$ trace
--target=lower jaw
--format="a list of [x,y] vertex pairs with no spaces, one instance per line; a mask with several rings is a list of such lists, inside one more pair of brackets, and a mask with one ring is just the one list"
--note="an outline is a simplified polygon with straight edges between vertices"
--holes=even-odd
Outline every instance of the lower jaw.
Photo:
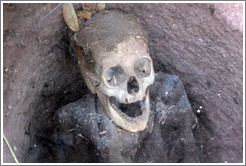
[[141,107],[140,112],[141,110],[141,115],[133,118],[128,116],[124,113],[118,108],[114,105],[110,103],[110,101],[109,97],[104,95],[99,92],[98,91],[98,95],[103,105],[104,109],[107,114],[113,121],[116,125],[127,131],[132,132],[138,132],[143,130],[146,128],[148,121],[150,112],[149,99],[149,91],[147,88],[145,98],[146,99],[141,102],[140,103]]

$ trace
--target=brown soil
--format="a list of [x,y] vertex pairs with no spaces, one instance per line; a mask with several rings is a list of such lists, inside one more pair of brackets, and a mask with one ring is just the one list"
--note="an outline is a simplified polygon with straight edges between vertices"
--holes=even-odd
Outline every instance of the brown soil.
[[[198,157],[200,162],[242,162],[243,158],[243,84],[243,42],[242,33],[226,24],[224,18],[219,15],[213,5],[203,4],[108,4],[106,9],[116,9],[133,14],[138,17],[140,22],[149,33],[149,48],[156,70],[177,75],[183,83],[192,106],[193,112],[198,118],[198,127],[194,132]],[[25,155],[34,148],[42,151],[45,147],[39,147],[37,142],[31,140],[43,141],[43,146],[52,147],[53,143],[46,139],[51,133],[52,121],[57,109],[67,104],[78,100],[90,93],[83,81],[76,58],[69,55],[68,29],[63,20],[61,12],[61,5],[55,4],[3,4],[3,120],[3,131],[15,152],[18,159],[22,162],[30,161]],[[14,162],[5,144],[4,143],[4,162]],[[35,156],[30,160],[36,162],[39,157],[48,158],[53,156]]]

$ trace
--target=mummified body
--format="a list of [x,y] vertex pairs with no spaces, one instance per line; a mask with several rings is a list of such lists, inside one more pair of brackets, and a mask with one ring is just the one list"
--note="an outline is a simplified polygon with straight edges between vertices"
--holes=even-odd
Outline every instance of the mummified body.
[[[72,39],[76,46],[76,52],[83,77],[88,87],[93,94],[97,93],[108,116],[113,119],[115,124],[128,131],[135,132],[140,131],[145,129],[147,124],[150,112],[148,87],[154,82],[154,71],[152,61],[148,52],[146,36],[144,31],[135,17],[131,16],[115,11],[99,12],[91,19],[85,22],[84,26],[78,31],[74,33]],[[130,106],[126,109],[130,109],[132,104],[138,103],[142,114],[136,117],[131,117],[122,112],[121,108],[118,106],[123,103]]]

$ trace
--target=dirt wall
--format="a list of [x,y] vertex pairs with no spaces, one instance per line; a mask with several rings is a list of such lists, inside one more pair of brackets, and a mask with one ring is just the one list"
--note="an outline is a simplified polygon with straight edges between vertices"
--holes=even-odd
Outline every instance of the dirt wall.
[[[149,43],[150,53],[154,63],[154,70],[177,75],[183,83],[192,107],[193,113],[198,117],[198,126],[194,132],[199,162],[242,162],[243,148],[243,60],[243,38],[240,26],[232,26],[221,13],[221,9],[217,5],[203,4],[107,4],[106,9],[117,9],[137,16],[141,24],[145,27],[149,34]],[[84,83],[77,64],[76,58],[69,56],[68,49],[69,42],[67,37],[68,29],[63,20],[61,12],[61,5],[55,4],[4,4],[3,11],[3,66],[4,72],[3,79],[3,118],[4,132],[21,163],[27,161],[25,154],[33,148],[41,148],[36,142],[32,142],[33,138],[38,138],[44,142],[43,146],[52,146],[52,142],[46,139],[51,132],[52,119],[57,109],[71,102],[76,101],[89,93]],[[12,162],[9,151],[4,144],[4,162]]]

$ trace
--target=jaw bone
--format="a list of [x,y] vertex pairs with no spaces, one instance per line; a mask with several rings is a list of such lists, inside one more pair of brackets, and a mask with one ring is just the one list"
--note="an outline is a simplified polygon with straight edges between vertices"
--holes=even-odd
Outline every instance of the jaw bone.
[[124,129],[131,132],[137,132],[141,131],[145,129],[147,125],[150,113],[149,96],[149,90],[147,87],[145,98],[145,100],[139,102],[143,102],[145,103],[141,103],[141,107],[142,115],[138,116],[139,117],[132,118],[128,116],[119,110],[114,104],[110,103],[109,97],[105,95],[98,91],[97,92],[99,98],[108,116],[113,120],[115,124]]

